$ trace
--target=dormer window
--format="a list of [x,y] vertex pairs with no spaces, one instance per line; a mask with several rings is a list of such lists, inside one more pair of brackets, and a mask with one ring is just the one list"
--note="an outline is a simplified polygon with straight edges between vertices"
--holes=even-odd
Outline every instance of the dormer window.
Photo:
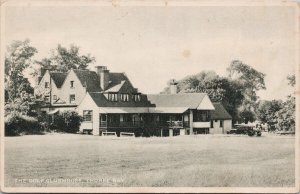
[[49,82],[45,82],[45,88],[49,88],[50,84],[49,86]]
[[123,102],[128,102],[129,100],[129,94],[120,94],[120,100]]
[[138,102],[142,101],[141,100],[141,95],[139,94],[133,94],[132,99],[133,97],[133,101]]
[[117,102],[118,100],[118,93],[108,93],[108,100],[110,101]]
[[74,88],[74,81],[70,81],[70,88]]

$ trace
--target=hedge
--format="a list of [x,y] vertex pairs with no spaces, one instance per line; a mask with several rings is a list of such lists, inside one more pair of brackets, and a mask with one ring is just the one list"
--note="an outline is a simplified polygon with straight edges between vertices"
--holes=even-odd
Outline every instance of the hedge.
[[40,134],[45,130],[43,126],[40,124],[36,118],[20,114],[16,113],[12,114],[10,114],[5,117],[5,136],[17,136],[23,134]]

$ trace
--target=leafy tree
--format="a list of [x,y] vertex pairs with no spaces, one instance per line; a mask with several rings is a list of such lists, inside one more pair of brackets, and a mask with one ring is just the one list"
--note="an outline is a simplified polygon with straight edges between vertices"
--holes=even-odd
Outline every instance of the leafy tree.
[[[62,72],[66,72],[71,69],[86,69],[88,65],[95,62],[95,58],[91,56],[90,55],[90,54],[85,55],[81,55],[80,53],[80,49],[78,46],[72,45],[71,44],[69,48],[64,47],[59,44],[58,45],[55,49],[51,51],[51,56],[46,58],[41,59],[40,61],[36,61],[36,62],[41,68],[45,68],[50,70],[54,70]],[[36,70],[33,74],[35,77],[38,73]]]
[[267,123],[269,127],[269,129],[274,130],[275,130],[276,126],[278,122],[278,111],[280,111],[281,110],[283,106],[283,102],[280,100],[273,100],[271,101],[260,101],[258,106],[256,115],[259,120],[264,123]]
[[240,120],[246,123],[251,122],[255,120],[255,113],[257,106],[258,97],[256,93],[257,91],[262,89],[266,89],[264,80],[265,74],[259,72],[250,66],[238,60],[234,60],[227,69],[228,73],[230,79],[237,81],[243,88],[242,92],[244,97],[243,103],[239,109]]
[[11,45],[7,47],[7,52],[5,56],[5,80],[6,102],[13,102],[17,98],[21,98],[22,92],[33,93],[33,89],[30,84],[27,78],[25,78],[23,74],[24,70],[30,66],[32,58],[37,51],[34,47],[30,46],[30,42],[28,39],[24,41],[13,41]]
[[289,95],[287,99],[283,104],[283,108],[277,112],[278,124],[278,126],[280,130],[289,131],[295,131],[295,97]]
[[[295,131],[295,97],[291,95],[290,94],[287,98],[287,99],[283,104],[283,108],[277,112],[278,122],[278,126],[280,130],[291,131]],[[290,75],[287,77],[290,86],[294,87],[296,83],[295,76],[296,75]]]

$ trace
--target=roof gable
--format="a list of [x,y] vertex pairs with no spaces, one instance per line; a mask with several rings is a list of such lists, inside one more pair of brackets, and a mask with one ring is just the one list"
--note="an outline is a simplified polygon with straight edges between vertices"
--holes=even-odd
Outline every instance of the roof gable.
[[86,87],[86,90],[90,92],[97,92],[101,91],[100,85],[100,81],[99,77],[96,72],[87,70],[73,70],[76,75],[80,81],[82,85],[82,86]]
[[232,119],[231,115],[230,115],[221,103],[213,103],[213,104],[215,108],[215,110],[213,111],[211,111],[211,119]]
[[201,102],[197,108],[199,110],[213,110],[215,109],[211,101],[208,96],[209,95],[205,95]]
[[109,83],[107,88],[106,91],[113,92],[124,92],[125,89],[126,93],[136,93],[137,91],[137,89],[133,87],[133,86],[128,78],[125,74],[126,73],[109,73]]
[[59,72],[50,72],[50,75],[55,84],[57,88],[61,88],[62,84],[63,84],[65,79],[66,79],[67,75],[67,73]]

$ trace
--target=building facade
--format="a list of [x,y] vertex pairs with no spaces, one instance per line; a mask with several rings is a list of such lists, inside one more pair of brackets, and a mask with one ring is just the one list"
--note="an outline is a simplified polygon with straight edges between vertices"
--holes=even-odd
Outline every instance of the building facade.
[[[35,89],[36,96],[39,96],[47,103],[40,109],[49,114],[55,114],[60,111],[67,110],[75,110],[84,118],[80,128],[80,132],[88,132],[96,135],[100,135],[104,132],[115,132],[118,134],[121,132],[133,132],[138,136],[167,136],[195,134],[220,133],[220,129],[212,126],[212,119],[216,120],[214,112],[216,106],[212,103],[207,94],[203,93],[177,93],[177,84],[174,79],[170,84],[170,94],[166,94],[146,95],[139,92],[137,88],[134,88],[127,76],[123,73],[113,73],[108,70],[106,66],[97,66],[96,71],[82,70],[71,70],[67,73],[53,72],[42,70],[38,85]],[[222,134],[226,130],[221,130]],[[230,124],[226,122],[226,126]]]

